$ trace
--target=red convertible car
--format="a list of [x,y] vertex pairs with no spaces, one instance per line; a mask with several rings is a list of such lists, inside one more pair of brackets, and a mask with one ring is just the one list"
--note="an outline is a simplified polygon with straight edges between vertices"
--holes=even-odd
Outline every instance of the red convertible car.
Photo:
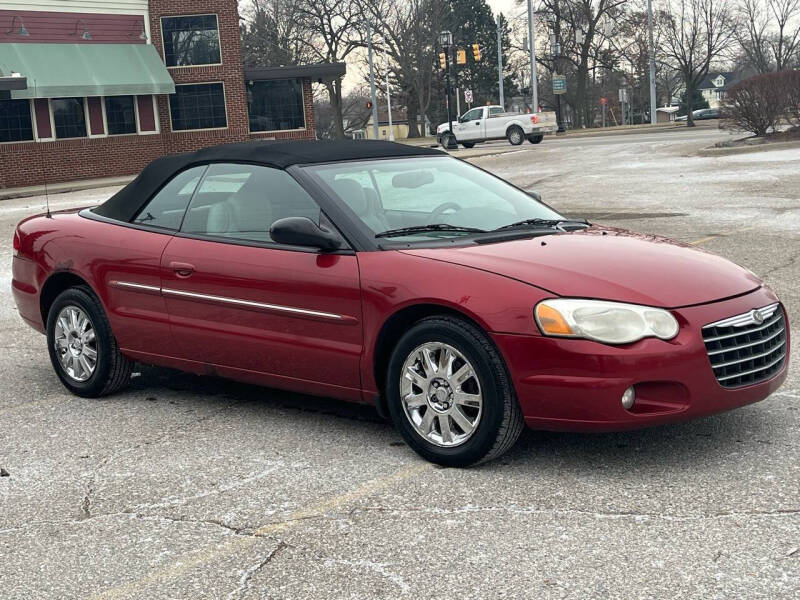
[[672,241],[567,219],[532,195],[478,168],[434,150],[376,141],[238,143],[156,160],[126,187],[99,207],[36,216],[20,223],[14,235],[13,292],[22,319],[45,335],[53,367],[66,388],[81,396],[98,397],[125,386],[134,361],[369,404],[388,414],[406,441],[423,457],[445,465],[464,466],[498,457],[515,442],[524,424],[537,429],[593,431],[618,430],[679,421],[732,409],[767,398],[786,379],[790,333],[785,310],[775,295],[751,272],[715,255]]

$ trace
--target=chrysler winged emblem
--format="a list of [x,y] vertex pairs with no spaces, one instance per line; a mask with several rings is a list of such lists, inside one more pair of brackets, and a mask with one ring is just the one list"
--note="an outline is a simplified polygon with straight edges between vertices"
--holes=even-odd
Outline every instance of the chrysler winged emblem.
[[751,313],[751,317],[754,323],[758,325],[762,324],[764,321],[764,316],[760,310],[756,309],[754,309]]

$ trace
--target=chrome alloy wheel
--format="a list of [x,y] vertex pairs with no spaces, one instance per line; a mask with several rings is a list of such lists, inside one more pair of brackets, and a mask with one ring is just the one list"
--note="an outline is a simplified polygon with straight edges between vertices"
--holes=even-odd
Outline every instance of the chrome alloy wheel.
[[444,343],[430,342],[417,347],[406,358],[400,380],[400,394],[405,414],[419,435],[436,446],[451,447],[463,444],[473,435],[481,418],[483,401],[478,377],[473,367],[457,349]]
[[90,319],[80,307],[71,304],[62,309],[56,320],[54,334],[54,342],[57,356],[65,374],[75,381],[82,382],[88,380],[95,371],[98,355],[94,328]]

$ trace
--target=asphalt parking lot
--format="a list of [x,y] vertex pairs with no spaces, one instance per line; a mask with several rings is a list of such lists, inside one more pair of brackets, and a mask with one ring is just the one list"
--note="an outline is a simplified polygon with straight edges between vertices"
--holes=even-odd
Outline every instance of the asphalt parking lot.
[[[800,384],[797,335],[791,345],[795,356],[786,385],[766,401],[700,421],[633,432],[593,435],[525,432],[516,447],[500,460],[469,470],[441,469],[420,460],[370,408],[141,366],[125,392],[99,401],[68,396],[51,370],[43,337],[26,327],[17,316],[9,291],[12,229],[18,220],[41,209],[43,198],[0,201],[0,330],[0,466],[9,476],[0,477],[0,598],[799,598],[800,590]],[[476,164],[539,193],[559,211],[605,224],[669,236],[721,254],[761,275],[785,303],[796,329],[800,313],[800,148],[713,158],[695,156],[696,151],[730,134],[708,129],[551,140],[473,157]],[[53,208],[95,204],[115,191],[111,188],[52,196]]]

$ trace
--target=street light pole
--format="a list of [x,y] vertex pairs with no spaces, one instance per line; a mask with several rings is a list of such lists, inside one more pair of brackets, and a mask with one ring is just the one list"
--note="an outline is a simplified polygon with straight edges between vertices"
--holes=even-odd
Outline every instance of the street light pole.
[[534,37],[534,21],[533,0],[527,0],[528,20],[528,30],[530,65],[530,85],[532,97],[532,112],[538,112],[538,101],[537,70]]
[[499,102],[500,106],[505,108],[503,74],[502,36],[502,13],[499,13],[497,20],[497,43],[498,65]]
[[650,100],[651,124],[657,124],[656,90],[655,81],[655,56],[653,26],[652,0],[648,0],[647,4],[648,32],[649,75],[650,83]]
[[366,33],[368,49],[368,56],[372,112],[374,139],[379,139],[378,117],[374,71],[373,62],[373,53],[370,24],[369,20],[366,20]]

